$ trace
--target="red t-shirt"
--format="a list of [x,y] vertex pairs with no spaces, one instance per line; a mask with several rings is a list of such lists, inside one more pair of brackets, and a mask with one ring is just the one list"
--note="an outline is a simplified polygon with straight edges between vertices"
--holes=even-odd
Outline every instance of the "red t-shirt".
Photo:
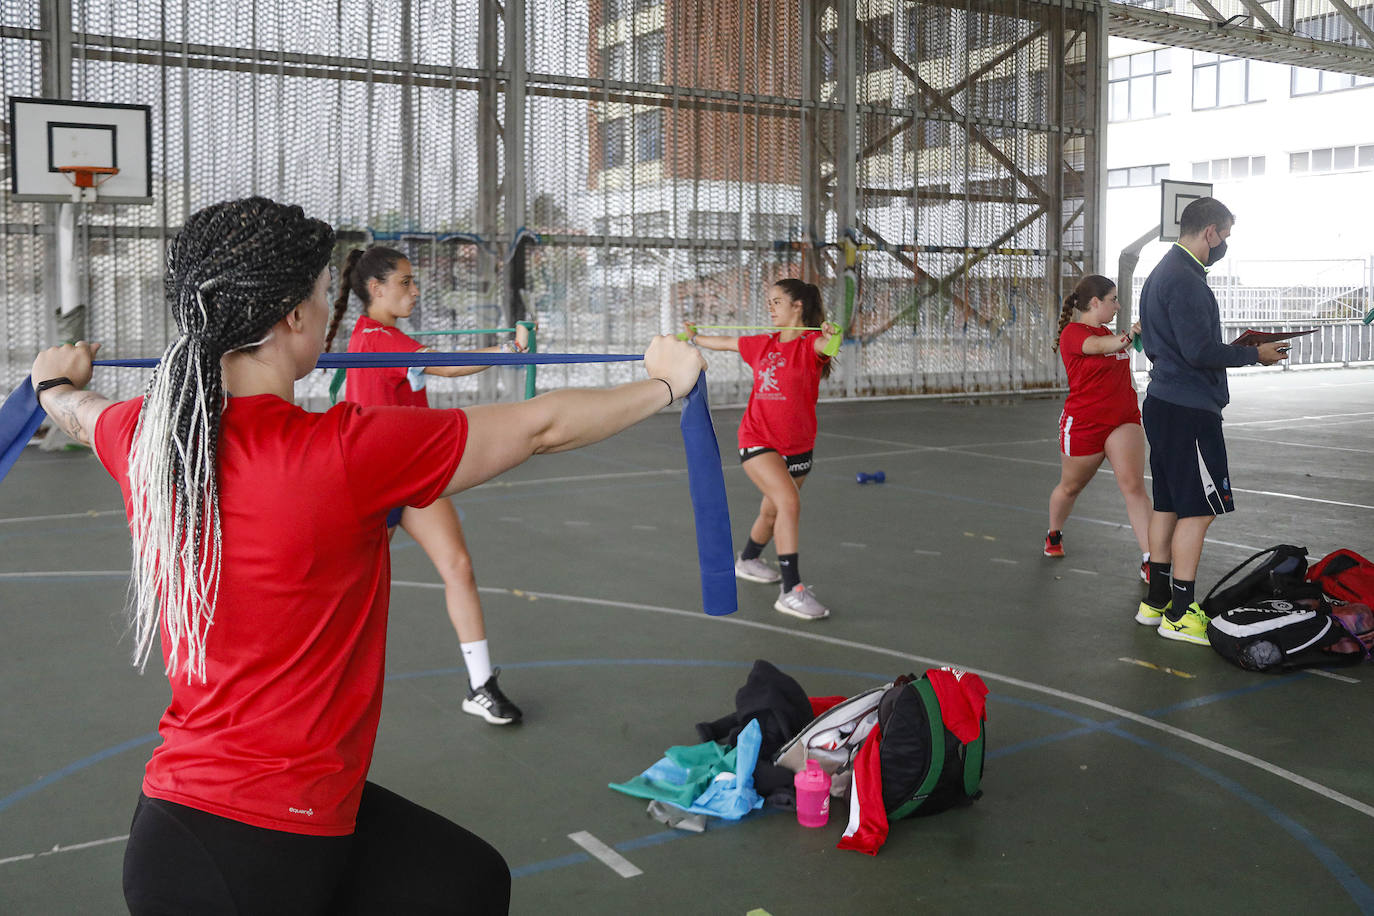
[[[302,834],[343,835],[351,833],[372,753],[381,706],[390,571],[384,516],[396,505],[423,506],[439,497],[458,465],[466,444],[467,418],[460,410],[367,408],[341,403],[324,413],[309,413],[270,394],[227,400],[218,446],[222,570],[214,618],[206,643],[206,683],[188,683],[184,669],[170,676],[172,699],[158,727],[162,740],[146,767],[143,793],[255,826]],[[130,505],[127,458],[141,404],[137,399],[114,404],[101,414],[93,436],[98,458],[122,488],[127,513]],[[164,667],[169,640],[163,627]]]
[[822,367],[829,358],[815,354],[814,343],[820,332],[810,331],[786,343],[780,342],[780,333],[747,336],[737,339],[741,358],[754,370],[754,383],[749,402],[738,432],[738,448],[769,447],[784,455],[795,455],[813,449],[817,431],[816,406]]
[[[385,367],[352,369],[347,370],[344,399],[365,406],[402,406],[429,407],[425,389],[411,390],[407,367]],[[364,313],[355,325],[348,344],[348,352],[415,352],[425,348],[396,327],[381,324]]]
[[1065,402],[1064,413],[1080,422],[1115,426],[1140,420],[1139,407],[1131,375],[1129,350],[1106,354],[1084,354],[1084,342],[1090,337],[1114,337],[1116,332],[1104,326],[1094,327],[1078,322],[1070,322],[1059,335],[1059,352],[1067,373],[1070,390]]

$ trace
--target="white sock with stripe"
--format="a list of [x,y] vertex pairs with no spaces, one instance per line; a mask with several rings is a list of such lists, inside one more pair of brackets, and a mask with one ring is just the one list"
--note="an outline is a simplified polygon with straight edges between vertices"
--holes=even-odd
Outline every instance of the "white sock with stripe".
[[475,690],[485,684],[492,674],[492,666],[490,660],[487,640],[483,640],[465,643],[460,642],[460,646],[469,678],[470,687]]

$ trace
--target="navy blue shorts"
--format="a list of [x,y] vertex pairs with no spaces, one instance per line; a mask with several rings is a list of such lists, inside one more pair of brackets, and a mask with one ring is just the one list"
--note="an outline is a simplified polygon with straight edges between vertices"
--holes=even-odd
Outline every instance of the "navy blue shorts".
[[1142,421],[1150,448],[1149,463],[1153,487],[1153,507],[1155,511],[1173,513],[1180,517],[1214,516],[1233,511],[1234,505],[1220,415],[1207,410],[1176,405],[1147,395],[1142,408]]
[[401,517],[405,507],[397,507],[389,512],[386,518],[386,526],[388,529],[396,527],[400,523]]

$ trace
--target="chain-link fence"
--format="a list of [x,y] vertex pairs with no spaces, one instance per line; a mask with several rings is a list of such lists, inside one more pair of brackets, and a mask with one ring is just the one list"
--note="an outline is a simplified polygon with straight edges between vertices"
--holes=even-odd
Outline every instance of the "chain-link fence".
[[[1051,345],[1061,288],[1096,262],[1101,45],[1096,8],[1079,0],[935,3],[900,0],[478,0],[463,4],[426,0],[248,0],[242,3],[146,0],[2,1],[5,94],[151,105],[154,201],[145,205],[82,204],[76,246],[89,335],[116,357],[157,354],[170,331],[160,285],[165,241],[194,209],[222,199],[257,193],[299,204],[341,230],[340,251],[376,239],[408,251],[423,291],[409,330],[503,327],[535,314],[545,351],[628,352],[683,324],[766,325],[765,288],[779,276],[798,275],[821,285],[828,312],[846,326],[848,341],[823,395],[1024,389],[1052,385],[1060,375]],[[0,196],[2,234],[0,383],[12,385],[53,335],[56,205],[12,202],[6,181]],[[512,369],[436,384],[437,404],[516,396],[523,386]],[[614,382],[632,376],[632,363],[541,369],[540,387]],[[708,356],[718,401],[747,394],[748,375],[733,354]],[[127,371],[100,386],[122,396],[139,392],[142,374]]]

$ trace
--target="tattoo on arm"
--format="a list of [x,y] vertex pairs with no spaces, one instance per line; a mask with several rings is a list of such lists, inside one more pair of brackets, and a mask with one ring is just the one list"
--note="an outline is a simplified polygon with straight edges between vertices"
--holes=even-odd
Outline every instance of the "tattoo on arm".
[[112,403],[108,398],[94,391],[64,389],[50,393],[45,393],[43,407],[55,424],[73,440],[84,445],[91,446],[95,422],[105,407]]

